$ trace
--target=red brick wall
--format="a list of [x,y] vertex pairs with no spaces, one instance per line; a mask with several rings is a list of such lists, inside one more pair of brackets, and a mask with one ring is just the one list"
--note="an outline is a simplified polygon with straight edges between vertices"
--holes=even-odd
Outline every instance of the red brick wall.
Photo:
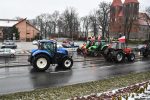
[[18,29],[20,33],[20,40],[22,41],[26,41],[26,39],[30,40],[34,38],[37,34],[38,33],[40,32],[35,28],[26,22],[26,20],[25,20],[21,22],[16,25],[16,26]]

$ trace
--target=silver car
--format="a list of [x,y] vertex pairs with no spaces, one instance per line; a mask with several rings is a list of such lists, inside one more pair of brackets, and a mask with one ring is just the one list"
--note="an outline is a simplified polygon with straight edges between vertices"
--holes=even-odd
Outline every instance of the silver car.
[[15,57],[15,55],[16,51],[12,49],[8,48],[2,48],[4,49],[0,49],[0,56],[3,57]]

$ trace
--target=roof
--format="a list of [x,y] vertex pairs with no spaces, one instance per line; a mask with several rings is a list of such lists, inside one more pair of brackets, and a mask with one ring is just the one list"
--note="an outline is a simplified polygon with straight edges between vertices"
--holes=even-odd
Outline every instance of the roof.
[[124,4],[133,3],[139,3],[138,0],[125,0]]
[[15,24],[19,22],[18,20],[5,19],[0,19],[0,27],[11,27],[15,25]]
[[24,19],[21,19],[17,24],[16,22],[15,26],[19,24],[24,21],[26,21],[26,25],[27,24],[34,28],[38,31],[40,30],[38,29],[27,21],[25,17]]
[[[144,26],[148,26],[148,22],[144,21],[146,20],[139,19],[138,21],[140,25]],[[149,23],[150,25],[150,20]]]
[[27,21],[26,23],[37,30],[38,32],[39,30],[39,29],[35,27],[35,26],[31,24]]
[[150,25],[150,20],[147,19],[148,15],[145,13],[139,13],[139,20],[138,21],[140,25],[144,25],[145,26]]
[[113,0],[112,5],[113,6],[122,6],[122,1],[120,0]]

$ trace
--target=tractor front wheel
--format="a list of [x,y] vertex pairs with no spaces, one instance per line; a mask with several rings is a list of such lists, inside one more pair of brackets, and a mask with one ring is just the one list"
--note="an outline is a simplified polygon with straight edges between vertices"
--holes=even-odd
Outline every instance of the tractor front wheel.
[[34,68],[39,71],[44,71],[48,69],[50,65],[50,61],[48,56],[41,54],[39,55],[38,55],[34,58],[33,65]]
[[116,54],[115,61],[118,62],[122,62],[124,60],[125,56],[123,53],[124,52],[117,52]]
[[144,52],[142,53],[143,57],[147,58],[148,57],[148,53],[146,52]]
[[132,53],[128,55],[128,61],[132,62],[133,61],[135,60],[135,55],[136,54]]
[[71,69],[71,68],[73,65],[73,60],[71,58],[67,57],[63,59],[62,64],[61,64],[64,69]]

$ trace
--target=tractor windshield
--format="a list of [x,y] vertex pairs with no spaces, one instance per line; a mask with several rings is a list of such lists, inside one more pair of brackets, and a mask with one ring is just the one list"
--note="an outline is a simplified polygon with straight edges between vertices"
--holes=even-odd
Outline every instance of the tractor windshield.
[[50,52],[55,52],[55,47],[54,43],[50,42],[43,42],[41,45],[42,49],[47,50]]
[[112,43],[111,46],[111,48],[118,49],[124,49],[126,47],[125,43],[115,42],[117,43]]
[[112,43],[111,46],[111,48],[116,49],[117,45],[117,43]]

